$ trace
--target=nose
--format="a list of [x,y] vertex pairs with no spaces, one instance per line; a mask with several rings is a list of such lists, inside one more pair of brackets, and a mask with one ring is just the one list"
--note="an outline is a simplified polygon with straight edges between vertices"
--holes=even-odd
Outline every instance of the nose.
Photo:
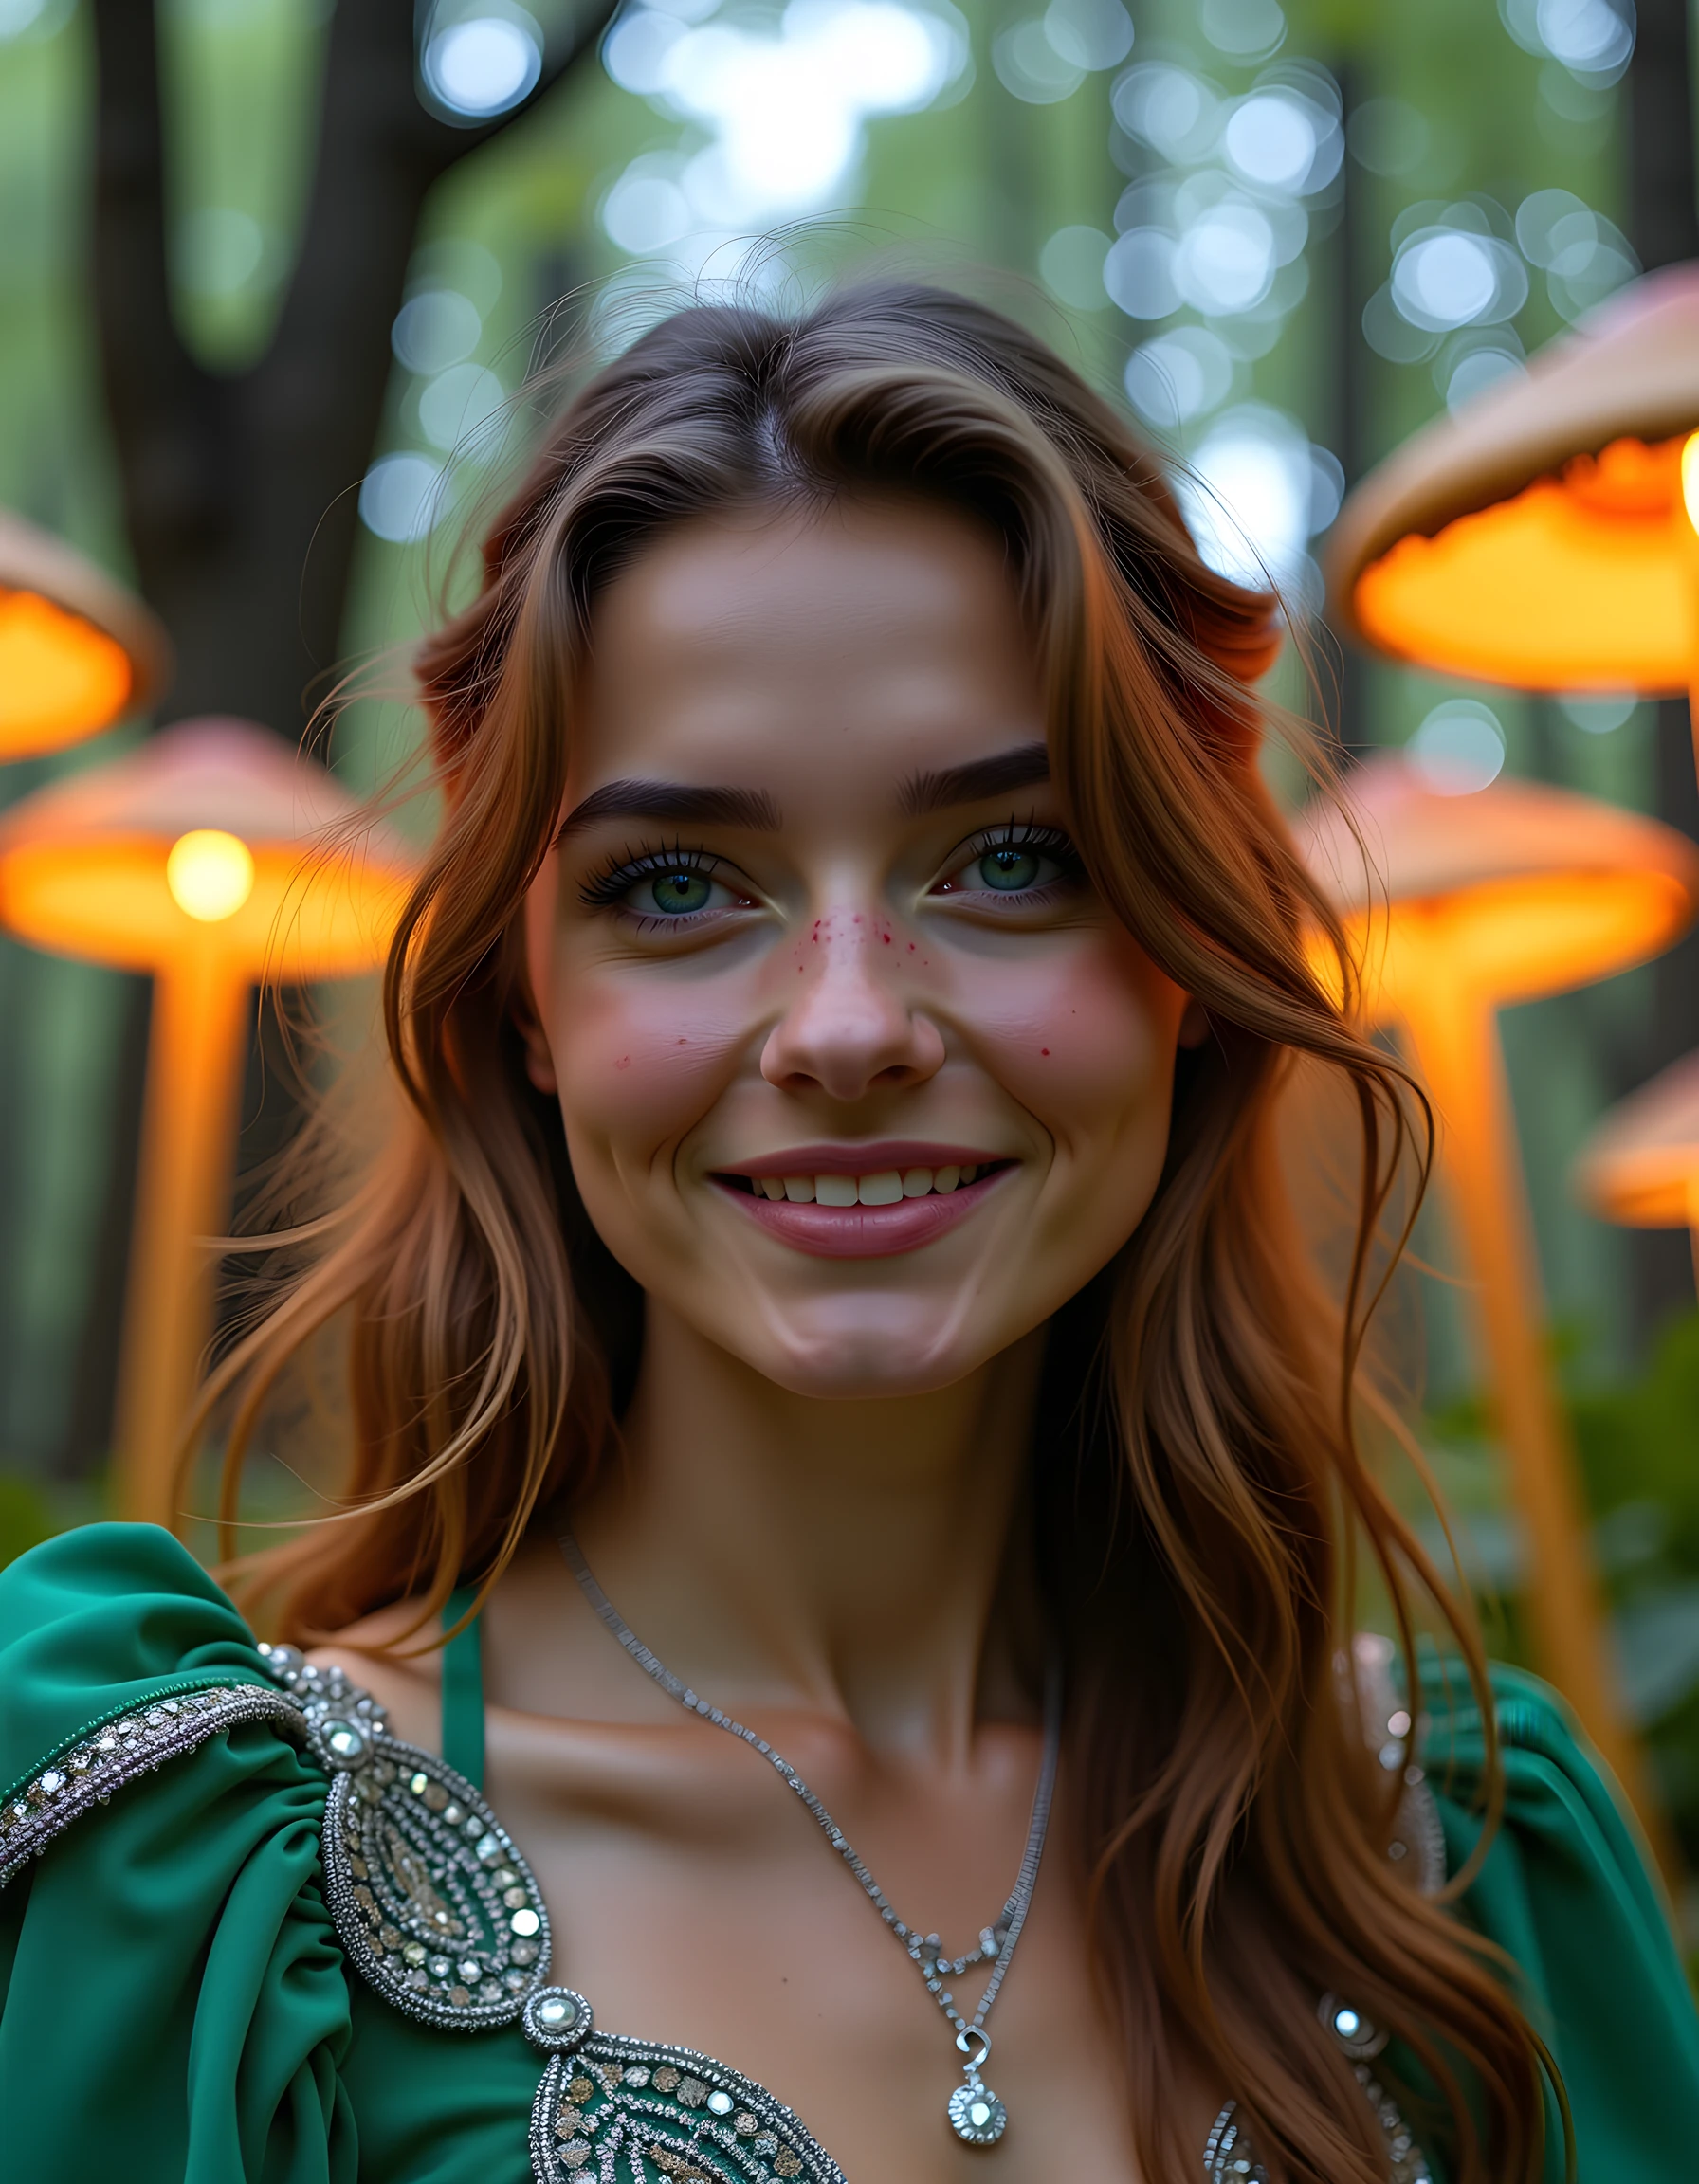
[[848,915],[821,920],[804,945],[804,977],[795,981],[799,990],[769,1035],[761,1058],[762,1076],[776,1087],[792,1091],[820,1090],[835,1101],[855,1101],[876,1088],[894,1088],[924,1083],[941,1066],[945,1055],[941,1034],[929,1017],[914,1007],[901,965],[905,954],[878,920]]

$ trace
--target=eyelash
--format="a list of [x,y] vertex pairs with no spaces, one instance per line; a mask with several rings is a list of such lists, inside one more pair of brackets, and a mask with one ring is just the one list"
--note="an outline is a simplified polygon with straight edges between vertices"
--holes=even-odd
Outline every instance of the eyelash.
[[686,871],[698,872],[712,880],[722,867],[722,861],[706,850],[678,844],[671,849],[648,850],[614,861],[585,882],[579,891],[580,901],[589,909],[617,905],[623,897],[645,877]]
[[1084,876],[1085,866],[1069,835],[1056,827],[1032,821],[1019,822],[1013,819],[972,836],[951,855],[950,864],[952,872],[1001,847],[1024,847],[1042,851],[1061,867],[1056,878],[1028,892],[1027,900],[1040,897],[1058,884],[1072,883]]

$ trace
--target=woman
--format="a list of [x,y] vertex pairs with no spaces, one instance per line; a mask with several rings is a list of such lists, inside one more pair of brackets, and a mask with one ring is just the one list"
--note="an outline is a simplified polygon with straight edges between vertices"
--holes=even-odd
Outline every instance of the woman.
[[[1486,1679],[1474,1639],[1358,1453],[1350,1385],[1407,1125],[1397,1067],[1356,1035],[1309,965],[1306,932],[1336,935],[1258,779],[1256,680],[1274,651],[1270,605],[1202,564],[1149,455],[1064,365],[1005,320],[940,292],[870,288],[784,325],[748,310],[688,310],[642,339],[568,409],[485,543],[483,588],[421,658],[448,815],[390,958],[386,1025],[407,1110],[375,1178],[316,1239],[320,1255],[224,1370],[238,1465],[267,1392],[320,1329],[347,1329],[354,1509],[247,1572],[290,1647],[258,1647],[230,1602],[163,1533],[96,1527],[39,1549],[0,1579],[0,1760],[17,1788],[0,1833],[0,2131],[21,2175],[286,2179],[854,2178],[860,2184],[1242,2178],[1525,2184],[1563,2175],[1651,2184],[1699,2101],[1699,2037],[1659,1904],[1616,1802],[1540,1687]],[[1275,1097],[1297,1057],[1350,1093],[1362,1135],[1357,1245],[1343,1320],[1305,1272],[1271,1144]],[[1400,1702],[1371,1644],[1347,1652],[1353,1541],[1367,1546],[1406,1631],[1422,1594],[1450,1639]]]

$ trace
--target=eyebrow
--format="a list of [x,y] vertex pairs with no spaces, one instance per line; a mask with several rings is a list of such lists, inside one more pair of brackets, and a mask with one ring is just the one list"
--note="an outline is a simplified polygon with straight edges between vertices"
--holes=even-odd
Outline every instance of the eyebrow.
[[769,792],[731,787],[692,785],[657,780],[623,779],[609,783],[590,794],[566,816],[556,838],[557,846],[573,834],[607,818],[644,818],[690,823],[728,825],[763,831],[776,831],[781,824],[777,806]]
[[1050,776],[1050,755],[1047,744],[1035,741],[997,755],[937,772],[923,772],[908,776],[900,792],[901,808],[907,816],[920,816],[1047,782]]

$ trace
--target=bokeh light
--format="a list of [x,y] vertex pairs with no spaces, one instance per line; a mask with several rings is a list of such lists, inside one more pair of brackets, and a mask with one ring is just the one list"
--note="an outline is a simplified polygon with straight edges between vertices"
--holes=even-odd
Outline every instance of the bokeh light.
[[447,509],[446,473],[442,463],[419,452],[404,451],[380,457],[368,470],[360,487],[357,506],[362,522],[377,537],[397,545],[416,542],[429,535]]
[[1174,430],[1219,407],[1233,391],[1237,362],[1221,338],[1206,327],[1181,326],[1155,337],[1135,348],[1125,367],[1124,387],[1128,399],[1143,420],[1158,430]]
[[1276,0],[1201,0],[1197,20],[1205,38],[1219,51],[1241,63],[1264,60],[1276,51],[1284,42],[1288,28],[1286,18]]
[[505,112],[527,98],[541,77],[543,36],[534,20],[515,7],[501,13],[478,14],[432,30],[424,49],[423,71],[429,87],[441,103],[454,113],[481,120]]
[[1203,559],[1218,572],[1255,588],[1278,587],[1292,605],[1311,610],[1320,603],[1320,576],[1306,550],[1309,538],[1330,523],[1339,507],[1343,473],[1329,452],[1313,446],[1296,421],[1265,404],[1246,403],[1222,414],[1209,428],[1176,484]]
[[1581,82],[1599,88],[1618,81],[1633,54],[1635,36],[1632,0],[1618,6],[1612,0],[1500,0],[1500,15],[1512,37],[1528,52],[1556,60]]
[[392,347],[398,361],[414,373],[434,373],[466,358],[477,346],[484,329],[481,315],[469,298],[452,289],[432,285],[410,297],[398,313],[392,327]]
[[1479,792],[1497,778],[1505,764],[1506,744],[1499,719],[1489,707],[1471,700],[1455,699],[1443,701],[1427,715],[1406,744],[1406,755],[1427,788],[1443,795],[1464,795]]
[[1103,309],[1109,300],[1104,279],[1104,268],[1113,240],[1093,226],[1074,225],[1058,229],[1045,244],[1039,255],[1039,274],[1052,293],[1072,310],[1088,311]]
[[432,378],[421,391],[418,406],[421,429],[431,445],[446,453],[468,443],[483,452],[498,434],[504,421],[507,393],[496,373],[474,363],[459,363]]
[[166,882],[172,897],[186,914],[200,922],[216,923],[230,918],[247,900],[254,886],[255,864],[249,848],[240,838],[221,829],[197,828],[177,838],[166,860]]
[[1572,725],[1590,735],[1609,735],[1627,723],[1637,709],[1638,698],[1633,694],[1599,696],[1586,694],[1561,698],[1557,701],[1560,710]]
[[[669,159],[641,155],[609,189],[600,210],[609,240],[634,256],[703,239],[703,255],[723,236],[822,209],[838,198],[852,178],[870,117],[918,111],[932,102],[970,64],[966,27],[954,9],[914,7],[902,0],[791,0],[775,25],[690,21],[694,8],[641,7],[619,17],[604,46],[604,64],[616,83],[709,134],[702,149]],[[1070,70],[1036,25],[1044,49],[1058,69]]]

